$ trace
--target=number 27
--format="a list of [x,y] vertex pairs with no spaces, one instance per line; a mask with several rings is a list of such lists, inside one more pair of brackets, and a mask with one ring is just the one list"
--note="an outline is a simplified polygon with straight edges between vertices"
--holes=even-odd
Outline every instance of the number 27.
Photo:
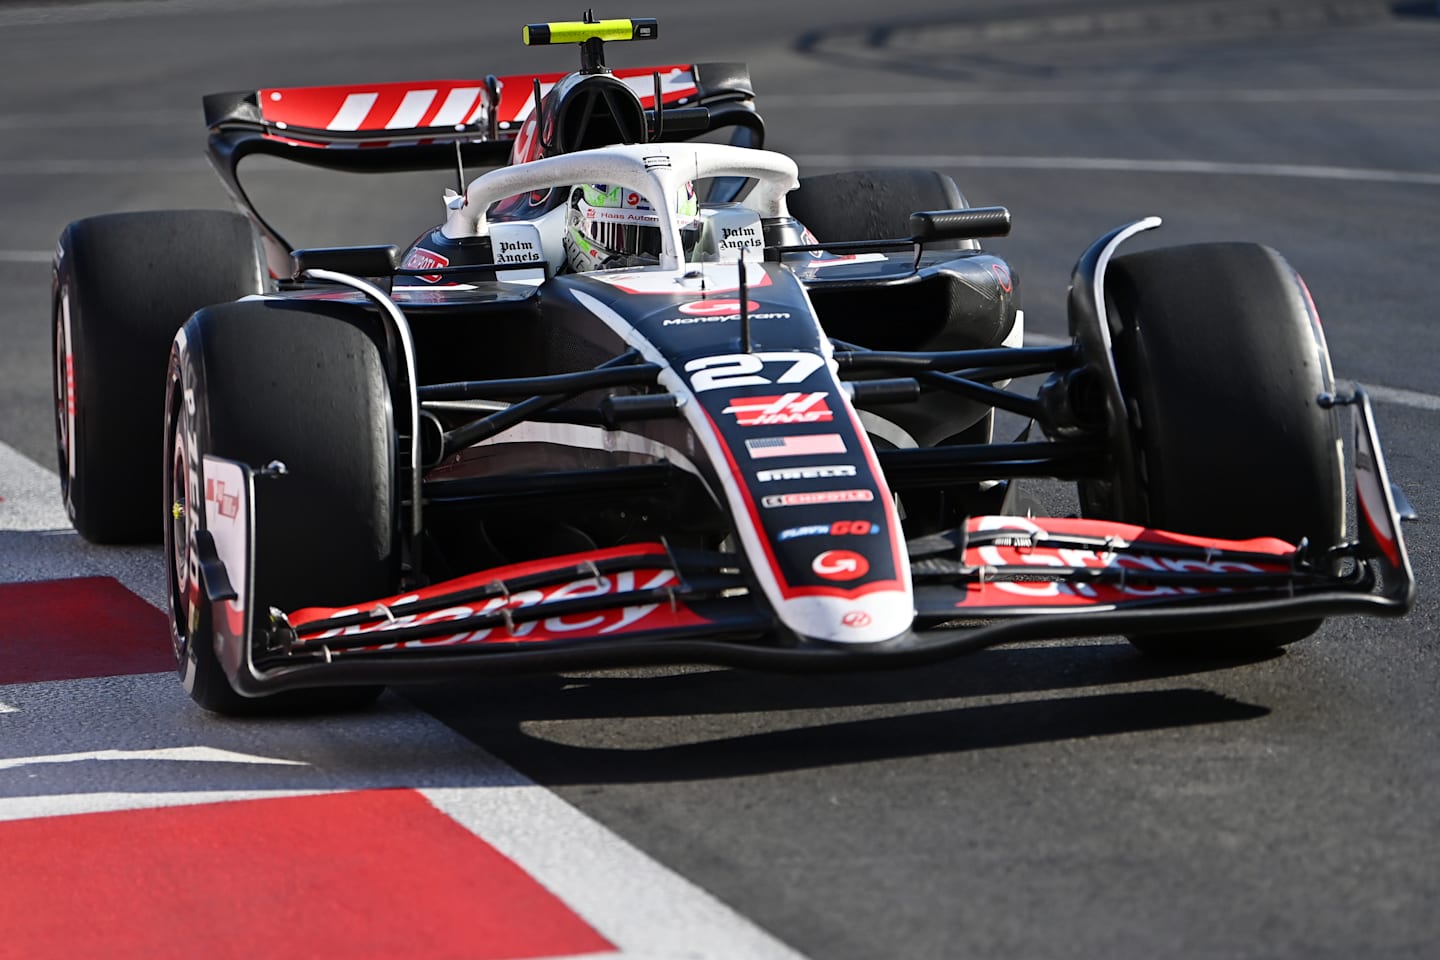
[[[691,385],[696,393],[722,388],[799,383],[824,366],[826,360],[818,354],[785,351],[744,354],[719,355],[695,359],[685,363],[685,371],[692,374]],[[772,380],[760,374],[767,363],[784,363],[790,366],[780,376]]]

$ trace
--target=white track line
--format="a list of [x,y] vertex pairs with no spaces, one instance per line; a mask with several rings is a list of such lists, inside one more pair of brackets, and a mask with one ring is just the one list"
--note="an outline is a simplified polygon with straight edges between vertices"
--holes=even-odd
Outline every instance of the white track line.
[[[371,711],[356,715],[247,723],[217,721],[190,703],[171,673],[0,686],[4,736],[0,740],[0,821],[120,810],[394,787],[411,787],[529,873],[619,949],[621,958],[801,960],[801,956],[684,878],[437,721],[389,694]],[[0,442],[0,582],[96,575],[113,575],[158,605],[159,549],[90,548],[70,531],[55,475]],[[44,767],[44,778],[32,780],[32,767]]]
[[1440,186],[1440,173],[1320,165],[1245,163],[1212,161],[1091,157],[1013,156],[961,154],[916,155],[912,154],[797,154],[792,156],[801,167],[909,166],[954,168],[1141,173],[1270,177],[1433,186]]
[[[1075,89],[1067,90],[949,90],[906,92],[859,91],[851,93],[765,95],[763,101],[764,109],[848,109],[965,106],[1026,106],[1146,103],[1170,104],[1175,103],[1288,104],[1311,103],[1326,105],[1337,103],[1426,103],[1440,101],[1440,89],[1265,89],[1243,90],[1204,89],[1096,90]],[[4,117],[0,115],[0,126],[5,125]]]
[[[953,154],[920,155],[908,154],[797,154],[792,156],[802,167],[909,166],[982,169],[1144,173],[1175,175],[1247,176],[1428,186],[1440,186],[1440,173],[1306,164],[1271,164],[1179,159]],[[0,176],[88,176],[170,174],[196,174],[212,172],[209,164],[202,159],[159,157],[153,158],[105,159],[74,158],[0,161]]]
[[[813,94],[768,94],[762,99],[766,110],[866,109],[925,108],[960,106],[1015,106],[1207,103],[1245,104],[1426,103],[1440,101],[1440,89],[1348,88],[1314,89],[1115,89],[1073,90],[955,89],[903,92],[856,91],[849,93]],[[0,130],[89,129],[100,127],[183,127],[195,122],[195,111],[159,108],[103,111],[96,110],[0,113]]]
[[149,158],[108,159],[70,158],[32,159],[0,162],[0,176],[62,176],[138,174],[144,175],[161,174],[214,173],[211,166],[204,158],[155,157]]
[[337,6],[342,4],[355,5],[357,0],[100,0],[96,2],[69,4],[41,3],[29,4],[22,1],[0,7],[0,27],[45,26],[81,22],[90,23],[106,20],[152,16],[171,17],[186,14],[222,12],[235,9],[251,9],[281,6],[288,8]]

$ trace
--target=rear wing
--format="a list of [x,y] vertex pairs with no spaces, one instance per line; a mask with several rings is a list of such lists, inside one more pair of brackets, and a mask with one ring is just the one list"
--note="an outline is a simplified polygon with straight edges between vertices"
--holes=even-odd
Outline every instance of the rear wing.
[[[275,88],[213,94],[203,97],[210,159],[232,195],[270,239],[289,251],[289,246],[254,208],[239,181],[238,165],[246,157],[257,153],[333,170],[380,173],[453,168],[459,162],[470,168],[505,165],[517,136],[534,109],[537,85],[541,96],[568,74],[558,72],[463,80],[397,82],[354,85]],[[615,69],[611,74],[635,90],[650,121],[651,139],[684,140],[718,128],[735,127],[732,143],[763,148],[764,126],[754,106],[754,94],[746,65],[739,63],[703,63]],[[686,107],[687,124],[665,124],[664,111]],[[656,83],[663,113],[656,120]]]

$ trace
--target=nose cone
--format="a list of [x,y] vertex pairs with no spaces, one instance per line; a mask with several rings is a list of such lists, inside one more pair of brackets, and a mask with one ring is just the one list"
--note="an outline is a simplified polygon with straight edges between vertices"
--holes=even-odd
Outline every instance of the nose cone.
[[910,590],[902,588],[873,591],[854,598],[832,596],[804,596],[785,601],[776,608],[781,621],[794,632],[808,638],[833,643],[856,644],[876,643],[892,639],[905,633],[911,627],[914,615],[914,601]]

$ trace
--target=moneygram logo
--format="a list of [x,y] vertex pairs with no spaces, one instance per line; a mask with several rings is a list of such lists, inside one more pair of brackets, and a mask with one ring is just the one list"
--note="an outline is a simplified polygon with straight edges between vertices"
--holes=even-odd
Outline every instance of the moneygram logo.
[[743,427],[785,424],[819,423],[832,421],[834,415],[824,400],[829,395],[824,392],[808,393],[788,393],[783,395],[734,398],[722,412],[735,414],[738,425]]
[[[738,314],[741,310],[741,304],[739,300],[731,299],[711,299],[681,304],[678,308],[681,313],[692,316],[716,316]],[[748,312],[758,311],[761,307],[758,302],[746,300],[744,309]]]
[[857,579],[869,572],[869,564],[865,557],[855,552],[846,550],[830,550],[817,555],[812,562],[812,571],[821,578],[840,581]]

